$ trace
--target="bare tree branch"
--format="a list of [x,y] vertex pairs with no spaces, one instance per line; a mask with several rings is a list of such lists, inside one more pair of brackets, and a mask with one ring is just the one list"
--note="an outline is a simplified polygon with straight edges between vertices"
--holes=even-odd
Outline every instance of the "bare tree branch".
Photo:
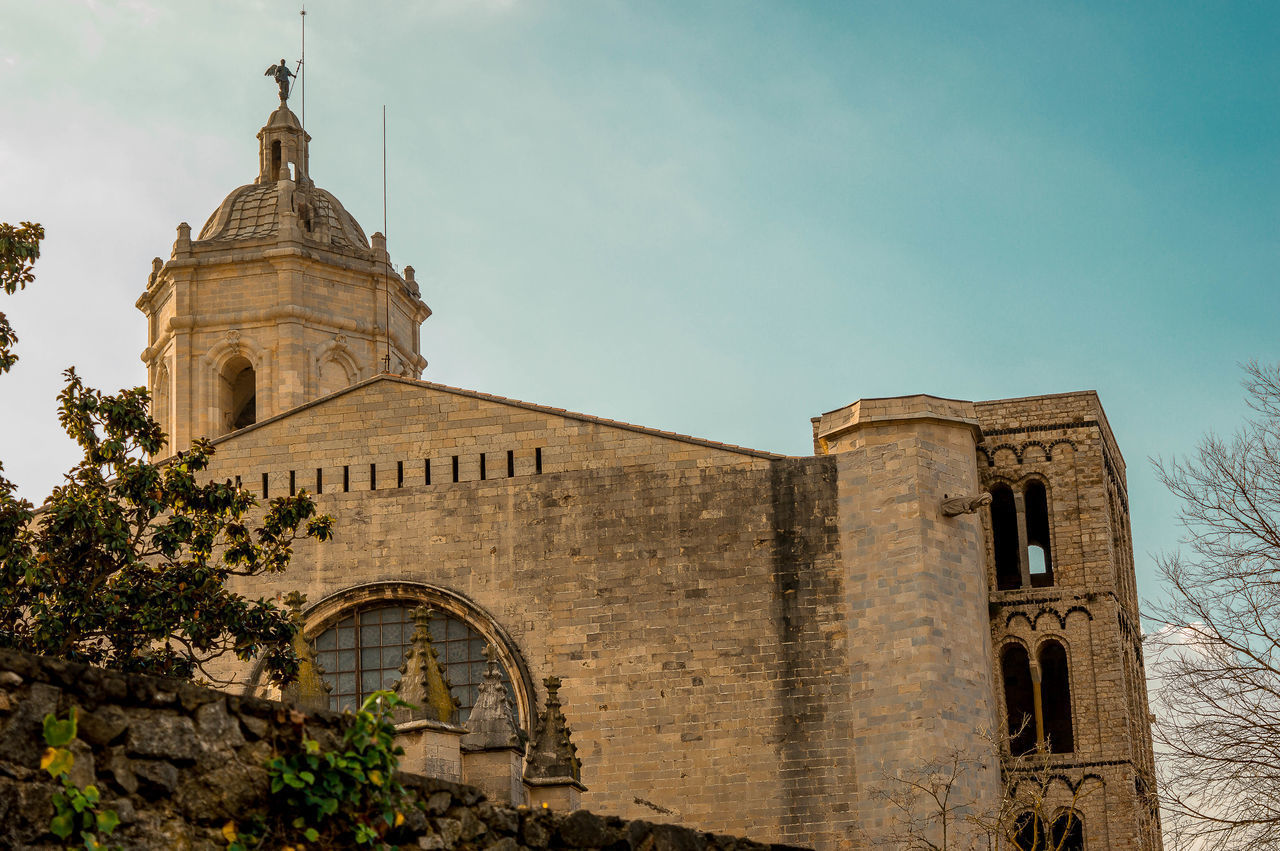
[[1152,607],[1150,614],[1167,625],[1148,640],[1152,646],[1150,667],[1157,693],[1154,737],[1161,756],[1158,766],[1167,842],[1171,847],[1212,851],[1280,846],[1280,366],[1245,364],[1247,401],[1253,415],[1229,438],[1207,434],[1188,459],[1154,460],[1158,478],[1182,503],[1178,517],[1185,531],[1182,551],[1161,556],[1157,562],[1171,595],[1167,602]]

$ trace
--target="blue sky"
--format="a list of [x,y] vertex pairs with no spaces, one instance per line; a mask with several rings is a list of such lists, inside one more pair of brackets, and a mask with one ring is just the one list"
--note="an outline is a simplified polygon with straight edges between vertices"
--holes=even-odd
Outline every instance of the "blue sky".
[[[1280,6],[1264,3],[853,3],[429,0],[417,4],[308,2],[306,119],[315,181],[338,196],[370,233],[381,228],[380,109],[388,106],[389,247],[397,264],[412,264],[434,314],[422,332],[429,379],[774,451],[811,452],[808,417],[864,397],[924,392],[972,400],[1096,388],[1127,458],[1136,555],[1143,593],[1156,594],[1150,553],[1177,546],[1176,504],[1155,482],[1147,457],[1187,452],[1205,430],[1229,431],[1242,419],[1239,361],[1277,359],[1280,187]],[[144,318],[133,308],[155,255],[167,256],[179,221],[198,227],[226,194],[256,174],[256,133],[277,101],[264,67],[299,55],[299,4],[224,0],[217,4],[0,0],[0,85],[8,104],[0,139],[0,221],[41,220],[49,232],[35,287],[4,305],[22,336],[22,364],[0,384],[0,458],[25,495],[38,502],[75,457],[54,426],[58,372],[71,363],[104,389],[143,383]]]

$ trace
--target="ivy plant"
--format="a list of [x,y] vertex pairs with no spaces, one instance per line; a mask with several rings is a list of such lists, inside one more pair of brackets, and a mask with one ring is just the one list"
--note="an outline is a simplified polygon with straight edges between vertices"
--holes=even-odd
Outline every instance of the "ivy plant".
[[52,713],[45,716],[43,722],[43,735],[47,748],[41,760],[41,767],[63,787],[52,796],[55,813],[50,823],[50,831],[70,847],[81,847],[93,851],[104,848],[99,836],[112,834],[119,823],[118,813],[109,809],[99,810],[100,793],[96,786],[91,784],[82,789],[69,778],[75,759],[70,746],[77,736],[77,710],[72,706],[66,719],[59,719]]
[[268,762],[271,798],[268,815],[239,825],[228,821],[223,830],[232,851],[248,851],[266,847],[323,848],[362,846],[386,849],[385,836],[405,821],[404,811],[415,803],[395,777],[403,749],[394,743],[395,729],[391,714],[396,708],[411,707],[390,691],[379,691],[369,696],[353,716],[337,750],[325,750],[317,740],[303,736],[299,746],[287,753],[277,753]]

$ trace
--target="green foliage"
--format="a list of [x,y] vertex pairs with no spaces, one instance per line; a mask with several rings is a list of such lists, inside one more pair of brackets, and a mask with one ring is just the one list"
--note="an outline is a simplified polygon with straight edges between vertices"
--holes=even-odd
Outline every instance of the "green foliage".
[[50,831],[70,847],[77,841],[90,851],[101,849],[100,835],[111,835],[120,822],[115,810],[97,810],[101,794],[95,785],[88,785],[82,790],[70,779],[69,774],[74,764],[74,756],[69,747],[77,736],[77,710],[72,706],[67,719],[61,720],[51,713],[44,718],[44,738],[47,748],[40,765],[56,781],[61,782],[62,790],[54,793],[52,798],[55,814],[50,823]]
[[[12,294],[34,280],[33,265],[39,254],[40,241],[45,237],[41,225],[23,221],[18,228],[6,223],[0,223],[0,288],[7,294]],[[0,310],[0,373],[7,372],[17,360],[11,349],[18,339],[4,313]]]
[[[296,676],[299,663],[291,645],[297,627],[288,614],[268,600],[251,601],[225,588],[230,577],[249,577],[282,571],[291,559],[293,542],[302,535],[326,541],[331,535],[331,518],[318,515],[308,493],[272,500],[260,515],[255,497],[229,483],[200,483],[214,450],[208,441],[199,440],[164,467],[147,460],[164,449],[164,434],[149,414],[146,390],[134,387],[111,396],[86,387],[71,368],[59,400],[59,421],[84,455],[36,514],[29,503],[16,497],[15,487],[0,474],[0,646],[149,674],[195,678],[209,660],[229,652],[244,661],[261,655],[270,678],[283,684]],[[28,284],[43,231],[25,222],[20,230],[0,223],[0,282],[9,293]]]
[[230,577],[280,572],[290,561],[293,540],[303,535],[326,541],[331,536],[330,517],[315,517],[315,504],[306,493],[272,500],[256,529],[247,520],[258,503],[251,494],[228,483],[199,483],[214,451],[208,441],[195,441],[189,451],[162,468],[146,460],[163,446],[163,433],[147,412],[148,396],[140,387],[111,396],[85,387],[73,369],[66,371],[67,385],[59,396],[61,423],[83,451],[83,458],[50,497],[38,517],[8,496],[12,486],[0,481],[0,646],[104,665],[126,671],[191,678],[211,659],[230,651],[243,661],[262,654],[268,672],[279,683],[296,677],[298,661],[290,645],[296,628],[288,614],[268,600],[249,601],[224,587]]
[[303,736],[299,749],[272,757],[268,763],[272,795],[269,815],[241,827],[229,822],[223,829],[233,851],[273,847],[304,847],[311,843],[323,848],[361,846],[385,848],[384,837],[404,822],[403,810],[412,805],[407,792],[395,779],[403,749],[394,744],[393,710],[409,706],[388,690],[373,693],[355,714],[338,751],[325,751],[317,741]]

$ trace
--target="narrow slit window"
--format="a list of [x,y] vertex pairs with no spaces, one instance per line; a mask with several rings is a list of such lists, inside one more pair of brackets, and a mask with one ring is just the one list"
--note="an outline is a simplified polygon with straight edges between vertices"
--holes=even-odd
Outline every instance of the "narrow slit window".
[[404,465],[403,461],[397,461],[397,487],[403,487],[404,481]]
[[376,463],[370,463],[370,490],[376,490],[377,474]]
[[486,457],[485,453],[480,453],[479,460],[480,479],[484,481],[487,477],[486,462]]
[[540,475],[543,471],[542,448],[535,448],[535,473]]
[[296,496],[296,471],[291,470],[289,474],[289,488],[290,496]]
[[431,462],[429,458],[424,460],[424,483],[427,485],[431,485]]
[[459,456],[455,455],[452,458],[452,479],[455,484],[459,481]]
[[514,450],[507,450],[507,476],[510,478],[515,476],[514,465]]
[[323,477],[322,468],[318,467],[316,469],[316,493],[319,494],[323,493]]
[[349,465],[343,465],[343,492],[349,492],[350,477],[349,476]]
[[268,473],[262,473],[262,495],[263,499],[267,499],[269,495],[268,488],[269,480]]

